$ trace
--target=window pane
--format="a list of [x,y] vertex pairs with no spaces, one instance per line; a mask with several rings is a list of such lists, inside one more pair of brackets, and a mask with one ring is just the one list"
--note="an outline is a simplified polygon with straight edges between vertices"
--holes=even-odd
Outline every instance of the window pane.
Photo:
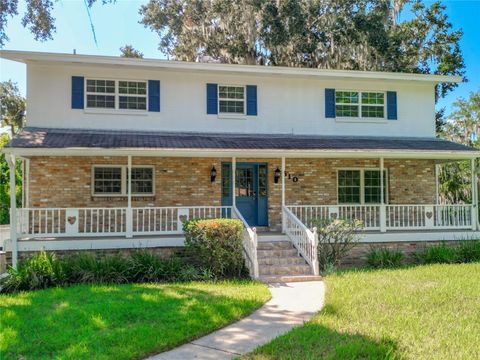
[[104,93],[115,93],[115,81],[113,80],[101,80],[87,79],[87,92]]
[[146,95],[146,82],[140,82],[124,81],[120,81],[119,84],[119,93],[122,94],[131,94]]
[[338,173],[338,199],[339,203],[360,203],[360,170],[340,170]]
[[267,169],[266,165],[259,165],[258,172],[258,186],[259,196],[267,196]]
[[230,166],[227,164],[223,164],[222,167],[222,175],[221,173],[222,179],[222,197],[229,197],[231,193],[231,186],[230,182],[231,174]]
[[255,196],[254,189],[253,169],[249,168],[241,168],[236,170],[236,197],[250,197]]
[[119,99],[119,109],[140,110],[146,110],[146,97],[128,96],[120,96]]
[[363,92],[365,93],[362,93],[362,104],[371,104],[384,105],[384,93],[367,92]]
[[382,106],[362,106],[362,117],[379,118],[384,118],[384,107]]
[[336,116],[339,117],[357,117],[359,116],[358,107],[357,105],[336,105]]
[[335,93],[336,101],[337,104],[358,104],[359,100],[359,93],[357,92],[339,91]]
[[122,171],[120,167],[94,167],[94,194],[121,194]]
[[[153,168],[139,168],[135,167],[131,169],[132,179],[131,185],[132,189],[132,194],[149,194],[153,193]],[[128,173],[127,176],[128,178]]]
[[[364,188],[365,204],[377,203],[381,203],[381,194],[380,190],[381,186],[380,171],[378,170],[364,170],[364,182],[365,190]],[[387,179],[387,173],[385,170],[384,175],[384,198],[385,202],[387,201],[386,197]]]
[[90,108],[101,108],[114,109],[115,107],[115,96],[99,95],[87,95],[87,107]]
[[228,113],[243,114],[244,112],[244,102],[242,101],[221,100],[220,100],[220,110],[218,110],[222,113]]

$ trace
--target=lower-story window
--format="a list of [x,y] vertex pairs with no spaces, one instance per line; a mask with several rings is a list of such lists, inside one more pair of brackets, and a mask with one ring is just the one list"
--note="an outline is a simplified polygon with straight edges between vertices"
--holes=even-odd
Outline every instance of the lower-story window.
[[[128,193],[128,170],[126,166],[94,165],[92,172],[92,195],[97,196],[126,196]],[[132,166],[132,182],[131,180],[132,195],[139,196],[147,196],[154,195],[154,170],[153,166]]]
[[[381,203],[381,186],[380,169],[342,169],[338,171],[337,191],[339,204],[377,204]],[[387,189],[388,179],[386,170],[384,170],[384,200],[386,204],[388,197]]]

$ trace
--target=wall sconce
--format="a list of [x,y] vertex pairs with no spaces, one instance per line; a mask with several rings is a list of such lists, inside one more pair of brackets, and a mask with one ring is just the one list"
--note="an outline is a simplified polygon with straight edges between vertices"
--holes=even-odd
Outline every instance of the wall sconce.
[[280,168],[279,170],[278,166],[274,172],[274,183],[278,183],[279,179],[280,179],[281,173]]
[[214,181],[215,183],[216,175],[217,177],[217,172],[214,165],[213,167],[212,165],[212,168],[210,172],[210,176],[212,184]]

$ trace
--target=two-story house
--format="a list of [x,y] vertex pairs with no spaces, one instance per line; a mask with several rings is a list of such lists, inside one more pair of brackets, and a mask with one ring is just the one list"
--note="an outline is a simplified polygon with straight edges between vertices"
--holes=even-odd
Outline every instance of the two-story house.
[[257,241],[277,236],[292,242],[315,274],[316,233],[311,227],[311,219],[326,218],[360,219],[366,227],[362,242],[394,242],[398,243],[462,239],[477,236],[477,192],[472,185],[472,204],[438,204],[438,165],[449,161],[470,160],[472,168],[472,184],[476,184],[474,159],[480,155],[475,149],[436,138],[434,86],[439,83],[461,81],[460,77],[432,75],[179,62],[162,60],[12,51],[0,51],[1,58],[26,63],[27,69],[28,125],[3,149],[12,166],[17,158],[23,159],[23,207],[17,210],[13,200],[11,241],[8,245],[15,265],[18,252],[45,250],[66,251],[149,247],[166,249],[183,245],[182,220],[198,217],[238,217],[244,222],[246,234],[245,249],[254,273],[258,276]]

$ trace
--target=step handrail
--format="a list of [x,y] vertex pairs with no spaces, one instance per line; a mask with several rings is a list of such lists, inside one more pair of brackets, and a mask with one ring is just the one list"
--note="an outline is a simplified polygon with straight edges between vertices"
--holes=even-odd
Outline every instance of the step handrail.
[[236,206],[232,206],[232,218],[236,218],[240,220],[243,224],[245,232],[243,243],[243,247],[244,253],[250,273],[251,277],[255,279],[259,278],[259,270],[257,254],[257,249],[258,241],[257,232],[255,227],[250,227]]
[[318,252],[318,236],[317,229],[314,227],[312,231],[305,226],[286,206],[283,206],[284,219],[285,223],[285,233],[299,253],[311,267],[314,276],[319,275]]

